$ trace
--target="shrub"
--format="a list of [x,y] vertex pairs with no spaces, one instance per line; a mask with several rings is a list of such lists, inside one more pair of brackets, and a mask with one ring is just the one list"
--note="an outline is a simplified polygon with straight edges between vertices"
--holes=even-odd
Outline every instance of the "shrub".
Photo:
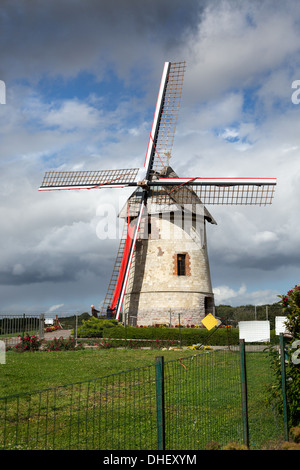
[[76,344],[75,340],[72,338],[65,339],[62,337],[58,338],[54,338],[53,340],[46,342],[45,350],[49,351],[72,350],[82,349],[84,345],[78,344]]
[[205,445],[205,450],[221,450],[221,446],[218,442],[212,441],[210,442],[209,443]]
[[213,441],[212,441],[205,445],[205,450],[249,450],[247,446],[246,445],[235,442],[230,442],[223,447],[217,442]]
[[290,429],[290,433],[291,437],[295,443],[300,443],[300,426],[295,426]]
[[43,341],[44,340],[40,340],[36,335],[29,336],[31,335],[28,334],[23,337],[20,337],[20,341],[14,348],[15,352],[34,351],[38,351]]
[[[280,296],[283,311],[286,315],[286,320],[285,325],[290,335],[286,336],[287,354],[288,359],[286,365],[286,383],[287,401],[289,421],[289,426],[297,426],[300,421],[300,404],[299,400],[300,380],[300,365],[292,360],[292,356],[295,351],[292,346],[295,341],[300,340],[300,285],[296,285],[293,289],[289,290],[287,294]],[[270,390],[270,398],[274,400],[279,411],[282,412],[281,387],[281,366],[278,351],[271,351],[272,360],[272,364],[276,378],[276,384]]]
[[241,444],[234,442],[230,442],[221,449],[223,450],[249,450],[247,446],[243,444]]
[[103,329],[118,328],[118,322],[115,320],[100,319],[92,317],[87,320],[83,320],[82,325],[78,328],[77,332],[77,336],[83,338],[103,338]]
[[[191,346],[195,344],[212,345],[218,345],[222,346],[239,344],[239,334],[237,329],[233,328],[219,328],[213,333],[205,328],[200,328],[195,325],[185,328],[169,328],[164,325],[149,327],[135,327],[127,325],[126,330],[126,335],[127,339],[141,339],[179,342],[181,339],[182,345]],[[123,325],[114,320],[98,319],[94,317],[84,321],[82,325],[78,328],[77,333],[78,338],[114,338],[125,339],[125,329]]]
[[300,450],[300,427],[298,426],[296,426],[290,429],[290,436],[292,440],[293,441],[285,442],[283,443],[281,449],[284,450]]
[[97,344],[97,347],[99,347],[99,349],[108,349],[113,348],[118,346],[116,345],[115,345],[111,342],[103,340],[101,343]]
[[115,339],[107,340],[103,339],[100,343],[94,343],[94,347],[95,346],[101,349],[117,348],[118,347],[124,348],[125,347],[129,349],[138,349],[146,347],[152,349],[160,349],[174,347],[179,343],[172,341],[162,341],[158,340],[148,341],[136,341],[132,339],[127,339],[125,342],[125,339]]

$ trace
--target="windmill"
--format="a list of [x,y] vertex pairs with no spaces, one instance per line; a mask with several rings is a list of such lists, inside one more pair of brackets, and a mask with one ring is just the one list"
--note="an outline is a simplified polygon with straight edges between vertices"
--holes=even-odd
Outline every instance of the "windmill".
[[172,314],[181,313],[182,324],[197,323],[215,306],[211,284],[206,239],[205,222],[216,223],[205,206],[209,204],[241,204],[268,205],[272,203],[276,182],[276,178],[235,178],[179,177],[170,166],[170,161],[185,69],[185,62],[172,63],[167,61],[164,66],[145,159],[142,178],[138,178],[139,168],[92,171],[54,171],[46,172],[39,191],[83,189],[119,188],[130,187],[135,189],[119,215],[125,219],[123,232],[107,293],[103,303],[101,313],[120,319],[121,309],[129,324],[137,325],[150,325],[154,323],[171,323]]

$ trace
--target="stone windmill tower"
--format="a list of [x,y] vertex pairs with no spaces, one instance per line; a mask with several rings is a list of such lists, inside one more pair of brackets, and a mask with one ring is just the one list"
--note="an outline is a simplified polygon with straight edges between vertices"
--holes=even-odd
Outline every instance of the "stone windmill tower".
[[119,319],[123,307],[123,316],[131,325],[147,325],[177,322],[179,313],[181,324],[198,324],[205,315],[213,310],[214,304],[207,250],[205,223],[216,223],[206,208],[207,204],[249,204],[264,205],[271,204],[277,179],[271,178],[203,178],[199,177],[179,178],[170,165],[170,161],[185,68],[185,62],[175,63],[165,62],[144,165],[143,178],[137,179],[139,169],[87,171],[51,172],[46,173],[40,190],[89,189],[131,187],[136,188],[119,215],[125,219],[123,232],[108,289],[103,304],[101,313]]
[[[177,197],[165,196],[163,203],[157,195],[149,196],[141,223],[124,298],[123,313],[126,317],[128,323],[134,326],[147,326],[155,324],[176,324],[179,320],[182,325],[197,325],[206,314],[214,311],[214,298],[212,288],[206,238],[206,222],[216,223],[208,211],[195,194],[183,194],[188,190],[184,189]],[[120,213],[121,218],[133,220],[138,216],[138,194],[134,193]],[[168,176],[178,177],[174,171],[168,166]],[[196,202],[184,203],[187,196]]]

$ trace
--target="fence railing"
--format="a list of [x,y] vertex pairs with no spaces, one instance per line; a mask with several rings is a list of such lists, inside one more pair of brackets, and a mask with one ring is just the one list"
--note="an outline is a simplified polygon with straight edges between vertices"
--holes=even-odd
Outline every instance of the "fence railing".
[[44,314],[32,314],[8,315],[0,314],[0,340],[5,342],[6,346],[13,346],[19,341],[19,337],[22,337],[26,334],[34,335],[38,335],[40,339],[44,338]]
[[[100,378],[39,391],[0,398],[0,449],[37,449],[58,450],[62,449],[87,450],[187,450],[203,449],[212,441],[224,445],[231,441],[245,443],[245,425],[250,429],[250,445],[257,447],[267,440],[282,437],[282,419],[275,414],[274,409],[267,407],[265,401],[265,385],[270,383],[268,358],[260,353],[250,353],[249,360],[255,368],[247,376],[248,390],[255,383],[255,393],[249,395],[245,414],[242,398],[241,377],[241,352],[237,350],[220,350],[200,353],[173,361],[164,361],[162,357],[157,358],[156,363],[148,366],[110,375]],[[263,420],[263,424],[257,435],[257,422]]]

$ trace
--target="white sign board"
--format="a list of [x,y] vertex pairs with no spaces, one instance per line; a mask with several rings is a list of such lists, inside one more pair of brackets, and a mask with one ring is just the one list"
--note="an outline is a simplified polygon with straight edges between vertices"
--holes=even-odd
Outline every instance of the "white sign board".
[[6,346],[4,342],[5,341],[0,341],[0,364],[5,364],[6,362]]
[[276,316],[275,319],[275,333],[276,335],[280,335],[282,333],[287,333],[288,331],[286,327],[285,322],[287,321],[287,317],[285,316]]
[[270,342],[270,321],[242,321],[238,323],[239,329],[239,339],[243,339],[247,342]]

